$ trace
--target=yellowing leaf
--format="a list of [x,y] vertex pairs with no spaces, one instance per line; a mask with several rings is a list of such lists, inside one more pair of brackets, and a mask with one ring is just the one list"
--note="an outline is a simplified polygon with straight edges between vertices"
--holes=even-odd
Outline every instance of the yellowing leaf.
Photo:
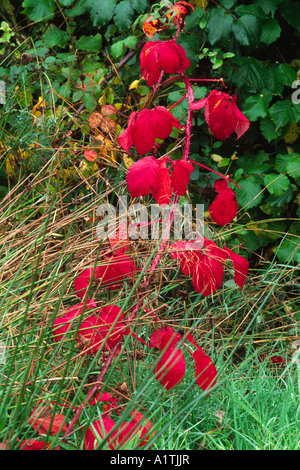
[[137,89],[138,86],[141,80],[135,80],[130,84],[129,89],[130,90]]
[[291,124],[288,131],[285,136],[284,139],[286,143],[293,143],[297,140],[300,133],[300,129],[298,125],[295,123],[291,123]]
[[43,113],[46,108],[46,104],[45,99],[44,101],[42,97],[39,97],[37,104],[33,107],[32,111],[32,115],[35,117],[39,117],[42,116]]
[[123,154],[123,160],[127,169],[131,167],[130,166],[134,163],[133,159],[129,157],[125,154]]
[[220,163],[221,162],[223,158],[220,155],[216,154],[211,154],[210,157],[212,160],[218,163]]

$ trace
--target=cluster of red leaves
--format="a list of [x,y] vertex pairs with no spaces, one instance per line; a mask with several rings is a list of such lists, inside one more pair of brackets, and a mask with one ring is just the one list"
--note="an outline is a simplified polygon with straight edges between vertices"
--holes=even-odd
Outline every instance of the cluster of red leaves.
[[127,152],[134,145],[140,156],[151,151],[155,145],[155,139],[165,140],[171,134],[173,127],[179,128],[183,127],[177,119],[173,117],[171,113],[162,106],[157,106],[152,109],[143,109],[139,112],[134,112],[130,115],[127,128],[117,139],[122,148]]
[[224,269],[224,263],[229,257],[233,265],[235,282],[239,287],[243,288],[249,268],[249,263],[246,259],[227,248],[220,248],[211,240],[205,238],[189,241],[179,241],[170,246],[170,254],[171,258],[179,260],[182,273],[186,275],[192,276],[192,282],[196,291],[204,296],[212,295],[221,285],[223,281]]
[[129,169],[129,171],[126,177],[128,189],[132,197],[137,197],[147,195],[151,193],[156,202],[161,205],[170,203],[172,192],[177,195],[181,196],[185,194],[190,177],[190,175],[194,169],[192,164],[183,160],[175,161],[172,166],[172,174],[170,177],[170,169],[167,168],[167,158],[163,158],[159,160],[152,156],[148,156],[134,163]]
[[190,62],[186,55],[184,48],[176,43],[174,39],[167,41],[150,41],[145,44],[140,55],[140,71],[144,79],[146,80],[149,87],[154,85],[159,79],[161,72],[162,71],[169,74],[183,74],[190,66]]
[[194,110],[198,110],[204,107],[205,120],[208,125],[209,129],[215,137],[223,141],[225,141],[234,131],[236,134],[238,139],[247,131],[250,125],[249,121],[238,108],[236,105],[236,96],[230,97],[227,93],[214,90],[212,90],[208,96],[208,97],[201,99],[193,104],[191,108]]
[[[158,349],[161,354],[160,358],[154,369],[156,379],[168,390],[181,383],[184,378],[186,369],[186,361],[183,353],[178,347],[178,343],[183,340],[179,333],[175,333],[171,327],[165,327],[154,332],[150,339],[150,347]],[[217,371],[211,359],[205,354],[203,350],[194,340],[190,334],[186,334],[187,341],[196,347],[195,352],[190,353],[193,357],[195,364],[195,376],[197,385],[205,391],[213,387],[217,380]]]
[[[84,349],[86,354],[96,354],[104,342],[104,350],[111,351],[113,347],[117,345],[117,354],[119,354],[121,348],[120,343],[124,335],[128,333],[124,321],[124,314],[118,306],[114,305],[110,305],[102,308],[87,317],[81,322],[77,331],[76,341]],[[65,315],[55,320],[53,328],[54,340],[57,342],[61,341],[70,327],[73,320],[77,317],[82,317],[84,310],[84,303],[80,303],[68,309]],[[88,299],[85,308],[89,309],[97,307],[94,301]]]

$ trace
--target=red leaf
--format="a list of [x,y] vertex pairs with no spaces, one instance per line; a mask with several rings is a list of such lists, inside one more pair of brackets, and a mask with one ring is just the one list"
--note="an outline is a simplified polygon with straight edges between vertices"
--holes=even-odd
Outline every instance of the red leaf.
[[266,359],[273,364],[276,364],[285,362],[285,358],[282,356],[276,356],[278,355],[270,356],[270,357],[266,355],[260,355],[258,356],[259,362],[262,362],[266,360]]
[[40,441],[34,440],[36,439],[31,439],[27,440],[21,441],[20,446],[20,450],[44,450],[48,448],[50,448],[50,444],[42,440]]
[[[99,444],[99,440],[104,440],[105,437],[111,432],[115,425],[114,421],[110,417],[103,416],[101,420],[95,421],[87,430],[85,434],[83,446],[83,450],[95,450]],[[115,449],[112,443],[110,438],[108,439],[108,445],[111,450]]]
[[133,420],[129,422],[125,422],[121,424],[120,429],[114,433],[114,439],[113,443],[115,448],[123,448],[131,441],[136,442],[136,440],[141,441],[138,443],[138,447],[142,447],[147,444],[150,437],[149,433],[153,426],[150,420],[143,426],[141,423],[144,417],[141,413],[134,411],[131,415],[133,416]]
[[185,373],[185,359],[183,354],[181,350],[169,347],[166,351],[162,356],[160,360],[154,370],[155,375],[157,380],[168,390],[177,385],[183,380]]
[[98,330],[102,324],[101,320],[98,316],[92,315],[84,320],[80,325],[78,332],[77,338],[77,343],[86,349],[86,354],[96,354],[102,344],[103,340]]
[[84,153],[85,158],[89,161],[96,161],[98,157],[97,153],[93,150],[86,150]]
[[77,295],[81,298],[83,298],[88,288],[88,287],[93,275],[94,280],[101,280],[101,286],[107,286],[108,288],[113,290],[119,288],[125,278],[132,276],[136,270],[133,260],[128,255],[116,255],[106,259],[106,263],[95,268],[88,268],[81,272],[75,280],[74,288]]
[[46,435],[50,431],[50,435],[54,435],[61,431],[66,431],[68,427],[65,421],[65,416],[61,414],[57,414],[53,415],[53,411],[51,406],[45,405],[47,406],[40,406],[36,405],[30,417],[29,422],[35,431],[36,430],[39,434]]
[[150,339],[150,345],[151,349],[153,347],[161,350],[161,351],[168,347],[174,348],[177,344],[180,339],[180,335],[178,333],[174,333],[172,328],[170,327],[166,327],[155,331],[152,335]]
[[93,268],[87,268],[84,270],[76,277],[74,285],[74,289],[78,297],[83,298],[87,289],[92,278],[93,276],[93,279],[97,279],[99,275],[99,270],[96,266],[96,268],[92,267]]
[[158,161],[159,165],[159,168],[157,173],[157,177],[155,185],[152,190],[152,195],[156,202],[160,205],[164,205],[164,204],[168,205],[171,199],[172,194],[171,189],[171,181],[168,169],[167,170],[165,158]]
[[[62,340],[66,332],[70,327],[72,320],[77,317],[83,314],[84,308],[85,303],[81,303],[69,308],[68,308],[66,312],[62,317],[55,319],[54,323],[53,328],[54,341],[58,342]],[[86,303],[85,310],[98,308],[96,304],[92,299],[88,299]]]
[[231,222],[235,217],[238,210],[238,206],[236,196],[234,192],[229,188],[228,188],[221,191],[213,202],[209,207],[209,212],[211,217],[218,225],[222,226],[226,224]]
[[106,342],[105,346],[110,349],[118,343],[123,337],[125,333],[126,327],[125,323],[122,320],[124,319],[124,315],[120,308],[115,305],[110,305],[112,306],[103,307],[100,312],[100,317],[102,324],[101,328],[97,329],[99,333]]
[[203,296],[207,296],[212,294],[222,285],[224,271],[222,263],[204,254],[197,253],[196,257],[196,261],[194,261],[194,265],[192,277],[192,282],[194,287],[197,292],[202,294]]
[[128,151],[133,144],[140,156],[151,151],[155,145],[155,138],[162,139],[162,140],[168,137],[171,133],[173,127],[179,128],[183,127],[176,118],[173,117],[171,113],[161,106],[158,106],[152,109],[143,109],[139,112],[132,113],[129,119],[127,129],[119,136],[117,140],[124,150],[128,152]]
[[183,196],[186,192],[187,186],[189,182],[190,178],[190,174],[195,170],[192,164],[184,160],[174,161],[172,176],[172,189],[175,195]]
[[157,46],[162,42],[160,41],[148,41],[144,46],[140,54],[140,71],[144,79],[146,80],[149,87],[154,85],[158,81],[160,74],[160,70],[158,62],[158,50]]
[[202,348],[199,347],[193,354],[195,362],[195,370],[196,382],[200,388],[204,391],[214,386],[217,381],[217,371],[215,366],[210,358],[203,352]]
[[191,64],[189,60],[186,56],[184,48],[176,43],[174,40],[170,40],[161,43],[158,48],[158,63],[160,68],[166,73],[171,74],[183,73],[189,68]]
[[234,270],[235,271],[234,276],[234,280],[237,285],[239,285],[242,289],[245,283],[249,268],[249,264],[248,260],[237,254],[228,248],[224,248],[224,251],[228,254],[232,261]]
[[157,182],[157,177],[159,169],[159,164],[157,160],[152,156],[148,156],[134,163],[130,166],[129,171],[126,178],[128,189],[132,197],[138,197],[150,194],[155,186]]
[[250,123],[240,110],[236,107],[236,96],[231,97],[226,93],[215,90],[212,90],[208,97],[200,100],[192,105],[192,109],[195,110],[201,109],[204,105],[205,109],[205,119],[213,135],[217,138],[224,141],[234,132],[236,133],[238,139],[249,129]]

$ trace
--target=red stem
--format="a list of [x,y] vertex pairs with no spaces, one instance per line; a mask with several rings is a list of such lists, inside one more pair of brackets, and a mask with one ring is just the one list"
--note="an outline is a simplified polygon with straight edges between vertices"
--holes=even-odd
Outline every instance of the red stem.
[[189,159],[190,162],[195,164],[214,173],[220,176],[225,179],[227,179],[233,183],[234,185],[240,189],[240,186],[235,183],[234,181],[229,178],[229,176],[226,176],[212,169],[193,160]]

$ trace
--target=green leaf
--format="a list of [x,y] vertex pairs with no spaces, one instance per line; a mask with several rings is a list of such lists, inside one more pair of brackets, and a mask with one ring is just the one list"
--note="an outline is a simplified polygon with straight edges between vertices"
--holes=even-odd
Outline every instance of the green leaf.
[[256,121],[260,117],[264,118],[267,114],[268,108],[268,104],[270,100],[269,97],[264,97],[264,95],[260,94],[261,95],[249,96],[244,103],[243,112],[248,119],[253,122]]
[[289,178],[285,175],[281,174],[271,174],[273,173],[264,176],[264,183],[268,190],[270,194],[279,195],[283,194],[288,188],[290,184]]
[[288,24],[299,30],[300,30],[300,2],[295,2],[287,3],[285,2],[284,4],[280,6],[279,10],[284,19],[286,20]]
[[234,69],[231,79],[236,84],[238,88],[247,88],[248,93],[257,93],[257,91],[265,88],[265,84],[267,75],[267,71],[262,63],[256,59],[252,57],[236,57],[232,59],[233,63],[237,65]]
[[268,15],[270,12],[271,14],[272,18],[273,17],[276,10],[277,10],[278,4],[282,3],[284,1],[282,0],[258,0],[257,2],[264,12],[264,13]]
[[258,38],[261,30],[260,23],[257,17],[249,14],[245,14],[239,18],[234,20],[232,27],[232,30],[235,38],[241,45],[246,46],[256,45],[258,42]]
[[282,127],[289,122],[297,122],[297,117],[298,119],[297,113],[290,100],[282,100],[284,101],[279,101],[270,107],[269,112],[270,116],[276,127],[276,130]]
[[226,13],[226,10],[223,8],[213,8],[211,11],[210,17],[207,23],[206,27],[208,31],[208,36],[209,42],[213,45],[225,45],[229,41],[232,30],[233,19],[231,15]]
[[274,250],[279,260],[283,263],[294,262],[298,264],[300,263],[300,240],[299,233],[289,233],[275,250]]
[[25,9],[25,12],[32,21],[36,22],[43,21],[43,22],[48,21],[53,18],[55,10],[55,0],[38,0],[40,1],[33,0],[24,0],[22,5]]
[[114,20],[114,21],[116,25],[120,31],[124,31],[130,29],[131,26],[133,21],[134,15],[134,11],[130,1],[128,0],[122,0],[116,7],[115,11]]
[[58,0],[58,2],[61,6],[65,7],[69,7],[73,5],[75,1],[76,0]]
[[263,198],[262,187],[256,180],[254,176],[250,176],[245,179],[240,181],[238,183],[241,188],[234,188],[234,191],[237,197],[238,204],[246,210],[247,210],[260,204]]
[[111,53],[112,57],[116,59],[123,55],[126,49],[126,47],[124,41],[125,40],[121,40],[116,42],[111,46]]
[[140,14],[144,13],[147,8],[148,5],[147,0],[131,0],[132,7],[133,7],[136,12]]
[[90,15],[92,20],[93,26],[102,26],[107,24],[113,17],[116,4],[116,0],[92,0],[90,6]]
[[76,41],[75,46],[78,49],[82,51],[86,51],[95,52],[100,51],[102,44],[102,37],[100,33],[95,34],[97,35],[86,36],[82,35],[78,41]]
[[277,20],[275,19],[271,19],[273,20],[270,20],[263,26],[260,40],[266,44],[268,45],[276,41],[280,36],[281,32],[281,28]]
[[68,10],[65,10],[66,17],[67,16],[72,18],[77,17],[83,14],[91,8],[92,2],[94,0],[79,0],[75,5],[74,7]]
[[48,29],[43,36],[43,42],[47,47],[52,48],[56,46],[63,47],[66,45],[69,40],[69,36],[67,32],[63,31],[58,28],[54,27],[53,29]]
[[281,134],[281,129],[277,130],[275,125],[273,121],[268,117],[264,118],[260,121],[260,130],[263,136],[270,142],[274,139],[278,138]]
[[[286,170],[290,177],[291,177],[296,180],[298,180],[300,177],[300,158],[299,154],[293,154],[294,156],[293,158],[289,158],[289,160],[286,167]],[[288,156],[291,157],[291,155]]]

